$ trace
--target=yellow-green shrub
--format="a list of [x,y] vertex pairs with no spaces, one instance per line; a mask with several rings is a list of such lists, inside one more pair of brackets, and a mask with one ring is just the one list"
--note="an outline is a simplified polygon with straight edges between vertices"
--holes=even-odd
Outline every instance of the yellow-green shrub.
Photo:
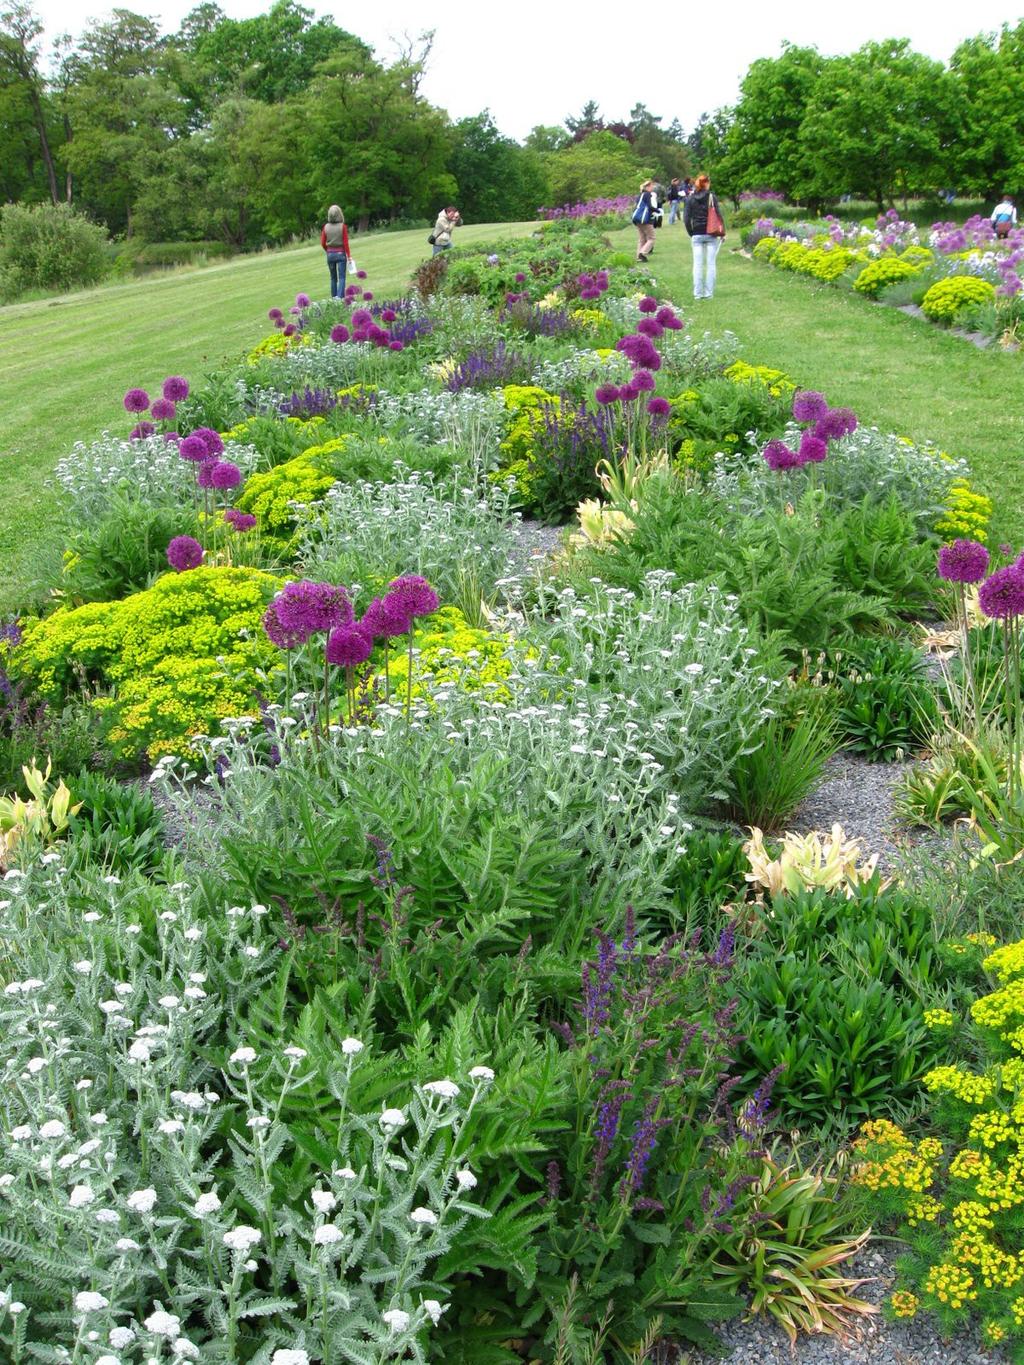
[[795,268],[800,271],[827,282],[832,282],[844,274],[856,258],[855,253],[845,247],[816,247],[809,250]]
[[929,264],[934,258],[934,253],[930,248],[917,244],[911,244],[899,255],[899,259],[919,267]]
[[754,260],[771,262],[782,243],[781,239],[773,236],[761,238],[754,246],[752,254]]
[[781,269],[799,271],[807,255],[811,249],[797,241],[782,242],[771,258],[772,263]]
[[796,385],[784,372],[764,365],[752,365],[738,359],[723,371],[725,377],[735,383],[753,384],[758,383],[764,385],[773,397],[787,397],[795,391]]
[[167,573],[150,588],[120,601],[59,609],[47,618],[23,624],[23,641],[11,655],[8,670],[44,698],[56,702],[75,688],[83,675],[89,684],[113,690],[92,703],[111,719],[110,743],[119,754],[129,757],[187,753],[192,735],[214,732],[224,717],[255,713],[259,674],[277,665],[277,652],[261,630],[262,613],[282,581],[255,569],[202,567],[184,573]]
[[[510,638],[469,626],[463,614],[456,607],[446,606],[437,611],[414,631],[413,648],[419,652],[413,662],[413,696],[428,700],[442,686],[455,686],[467,692],[487,691],[489,700],[510,701],[512,696],[506,683],[513,668],[512,660],[507,656]],[[408,678],[408,651],[402,649],[400,640],[389,665],[392,693],[405,697]],[[382,673],[377,679],[382,690],[384,682]]]
[[974,304],[992,302],[995,297],[995,286],[989,282],[972,275],[955,275],[938,281],[929,288],[923,299],[922,308],[926,316],[933,321],[952,322],[963,309]]
[[989,497],[972,490],[966,479],[955,479],[951,485],[947,496],[945,512],[934,528],[946,543],[950,543],[957,539],[966,539],[984,542],[987,538],[987,528],[992,515],[993,505]]
[[257,516],[261,532],[280,541],[287,541],[294,532],[297,522],[293,504],[308,505],[322,498],[338,479],[332,456],[343,450],[348,437],[342,436],[309,448],[294,458],[265,471],[258,472],[250,476],[235,503],[240,510]]
[[559,396],[535,386],[508,385],[503,390],[505,406],[512,418],[505,438],[500,445],[509,462],[532,457],[536,433],[544,428],[544,408],[560,409],[561,403]]
[[875,299],[881,290],[889,285],[919,274],[919,266],[903,258],[894,256],[886,256],[870,262],[858,275],[854,283],[854,290]]

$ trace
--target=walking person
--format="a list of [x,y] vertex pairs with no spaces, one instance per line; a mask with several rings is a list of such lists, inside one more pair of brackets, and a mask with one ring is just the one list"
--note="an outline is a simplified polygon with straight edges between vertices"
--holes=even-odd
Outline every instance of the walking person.
[[638,200],[631,219],[638,231],[637,260],[642,262],[647,260],[653,251],[655,238],[654,219],[657,209],[654,181],[650,178],[642,183]]
[[709,176],[702,174],[697,177],[693,193],[686,199],[684,211],[684,225],[693,245],[693,283],[695,300],[713,297],[716,278],[716,258],[725,236],[725,227],[716,196],[711,192]]
[[336,204],[329,207],[327,221],[321,232],[321,245],[325,252],[330,276],[331,298],[344,299],[347,268],[350,263],[350,250],[347,228],[341,208]]
[[1004,239],[1008,237],[1011,230],[1017,223],[1017,211],[1013,197],[1005,193],[1001,200],[992,211],[991,220],[997,238]]
[[452,239],[451,235],[454,228],[462,225],[462,219],[457,207],[450,206],[441,210],[438,216],[431,236],[432,255],[436,255],[443,251],[451,249]]
[[678,177],[672,177],[667,193],[667,200],[669,207],[669,226],[673,225],[682,219],[682,212],[685,199],[685,193],[682,185]]

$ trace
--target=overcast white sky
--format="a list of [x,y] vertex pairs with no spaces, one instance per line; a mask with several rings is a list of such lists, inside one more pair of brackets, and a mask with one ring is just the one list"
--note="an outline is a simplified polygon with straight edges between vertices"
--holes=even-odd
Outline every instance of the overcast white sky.
[[[655,0],[655,4],[604,0],[588,7],[565,0],[517,0],[512,4],[495,4],[490,0],[444,0],[435,6],[419,0],[380,0],[375,4],[335,4],[306,0],[307,6],[365,40],[386,63],[396,56],[395,40],[433,27],[436,39],[422,93],[457,119],[489,108],[501,132],[521,140],[535,124],[559,124],[593,98],[606,119],[625,118],[633,104],[642,101],[667,124],[676,116],[688,132],[702,113],[735,102],[740,81],[753,59],[778,55],[783,39],[833,54],[852,51],[867,41],[891,37],[908,37],[916,50],[945,61],[962,39],[1024,18],[1024,1],[1016,11],[995,0],[975,0],[970,6],[942,5],[933,0],[839,0],[735,1],[731,4]],[[76,36],[89,19],[108,18],[113,5],[92,0],[36,0],[50,36],[66,30]],[[193,5],[193,0],[124,0],[121,7],[152,16],[171,32]],[[219,0],[228,16],[241,18],[267,11],[272,0]]]

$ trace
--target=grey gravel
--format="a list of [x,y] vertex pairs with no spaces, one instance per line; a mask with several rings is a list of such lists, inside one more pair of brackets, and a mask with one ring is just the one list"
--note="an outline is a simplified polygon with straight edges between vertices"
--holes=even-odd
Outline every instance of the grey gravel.
[[[746,1321],[739,1317],[723,1325],[718,1334],[726,1349],[724,1357],[699,1352],[690,1356],[691,1365],[711,1365],[712,1361],[724,1359],[740,1365],[995,1365],[1008,1359],[1000,1350],[983,1346],[973,1333],[959,1334],[946,1343],[938,1339],[935,1321],[927,1315],[891,1324],[880,1314],[860,1320],[860,1340],[852,1337],[845,1342],[833,1336],[801,1336],[793,1349],[782,1330],[763,1318]],[[868,1280],[856,1293],[865,1300],[879,1305],[893,1287],[895,1277],[892,1262],[896,1252],[870,1246],[850,1264],[849,1275]]]
[[536,572],[554,552],[560,549],[567,535],[566,528],[546,525],[534,520],[524,519],[519,523],[515,546],[511,555],[515,573],[529,575]]

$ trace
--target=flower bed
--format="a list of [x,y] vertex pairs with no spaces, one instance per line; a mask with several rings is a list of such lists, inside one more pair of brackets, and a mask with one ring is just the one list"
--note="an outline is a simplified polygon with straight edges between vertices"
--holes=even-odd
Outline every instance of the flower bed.
[[[382,302],[354,283],[347,299],[272,309],[273,338],[193,393],[181,377],[125,397],[136,431],[75,450],[59,473],[74,502],[58,602],[4,630],[0,745],[13,784],[22,761],[27,789],[0,802],[0,997],[7,1082],[0,1104],[0,1344],[11,1361],[75,1356],[96,1365],[204,1358],[300,1365],[336,1360],[553,1361],[638,1351],[658,1338],[702,1344],[745,1297],[789,1331],[848,1330],[868,1309],[843,1265],[865,1241],[864,1184],[828,1161],[867,1123],[914,1123],[922,1077],[963,1065],[963,1039],[935,1022],[968,1008],[985,968],[967,938],[986,877],[1000,880],[993,933],[1011,923],[1024,888],[1000,833],[1013,806],[1020,737],[993,627],[977,624],[967,582],[983,558],[978,610],[1014,640],[1016,567],[989,568],[986,506],[961,459],[878,431],[778,371],[739,360],[736,340],[690,336],[680,312],[587,230],[555,225],[535,241],[432,259],[409,297]],[[905,796],[919,816],[949,800],[986,832],[962,863],[963,896],[937,911],[951,879],[924,864],[900,886],[881,885],[871,853],[842,834],[777,837],[840,746],[882,762],[929,743],[935,764]],[[971,686],[939,685],[922,669],[911,623],[950,607],[979,661]],[[566,529],[562,550],[532,575],[514,569],[522,510]],[[145,776],[160,805],[115,779]],[[958,785],[941,785],[941,758],[957,764]]]

